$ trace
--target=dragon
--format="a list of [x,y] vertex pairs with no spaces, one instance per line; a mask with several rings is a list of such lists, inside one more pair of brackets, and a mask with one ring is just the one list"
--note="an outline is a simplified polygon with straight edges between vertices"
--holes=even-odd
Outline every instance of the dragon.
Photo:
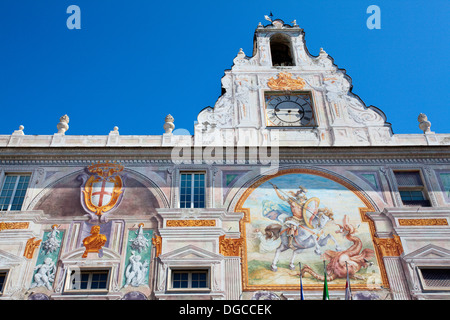
[[[345,234],[345,238],[354,243],[348,249],[341,251],[326,250],[322,256],[323,259],[330,260],[326,268],[327,276],[327,280],[331,281],[338,278],[345,278],[347,275],[347,267],[348,271],[349,277],[355,279],[363,280],[364,278],[356,274],[362,267],[366,268],[374,263],[368,261],[374,256],[374,251],[370,249],[362,249],[362,242],[359,237],[354,236],[357,228],[349,223],[349,219],[346,214],[343,219],[343,225],[336,224],[340,229],[334,232]],[[312,268],[306,265],[301,269],[302,275],[309,272],[313,277],[322,281],[324,280],[324,275],[317,274]]]

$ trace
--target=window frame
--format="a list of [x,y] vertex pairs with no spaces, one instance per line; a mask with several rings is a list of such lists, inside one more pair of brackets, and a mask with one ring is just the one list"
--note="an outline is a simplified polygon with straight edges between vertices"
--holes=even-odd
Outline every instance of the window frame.
[[[393,172],[400,200],[402,205],[406,207],[417,207],[415,206],[424,207],[432,207],[432,204],[426,186],[424,177],[420,169],[408,169],[400,170],[394,169]],[[400,185],[398,180],[397,173],[401,173],[404,172],[410,172],[417,173],[419,177],[421,185],[414,185],[408,186]],[[423,200],[405,200],[402,196],[402,192],[417,192],[417,191],[421,192],[422,196],[423,196]]]
[[417,266],[417,271],[423,291],[426,292],[446,291],[446,292],[450,291],[450,286],[446,287],[440,287],[427,285],[426,282],[425,278],[423,275],[422,270],[426,269],[430,270],[436,270],[447,269],[450,273],[450,267],[448,266]]
[[[207,190],[207,173],[204,171],[191,171],[188,170],[179,172],[178,195],[178,207],[184,209],[199,209],[206,208],[207,196],[206,198]],[[190,201],[189,199],[190,207],[182,207],[182,194],[183,186],[182,187],[183,179],[183,175],[191,175],[190,186]],[[196,196],[195,175],[203,175],[203,206],[195,206],[196,201],[195,198]],[[188,201],[183,201],[184,203]]]
[[[211,291],[211,272],[210,268],[206,267],[193,268],[185,267],[175,267],[170,269],[168,281],[168,291],[186,292],[187,291],[203,292],[207,292]],[[188,288],[178,288],[174,287],[174,275],[177,273],[188,273]],[[206,287],[200,287],[198,288],[192,287],[192,274],[197,273],[202,273],[206,273]]]
[[[106,268],[86,268],[72,267],[67,270],[67,275],[65,288],[64,293],[81,294],[107,294],[110,290],[111,282],[111,278],[112,268],[104,267]],[[81,274],[88,273],[89,275],[88,284],[89,282],[88,288],[84,289],[78,288],[73,290],[73,281],[75,276],[72,276],[73,272],[78,272],[76,271],[80,272],[80,281],[81,279]],[[92,275],[95,273],[99,273],[102,272],[107,272],[106,288],[94,289],[91,288],[92,282]]]
[[[14,188],[12,189],[12,193],[9,197],[7,207],[4,211],[3,206],[7,205],[5,204],[0,204],[0,212],[17,211],[21,211],[23,207],[30,184],[31,180],[31,173],[25,172],[7,172],[5,173],[4,173],[0,190],[0,196],[1,196],[4,190],[5,185],[7,178],[12,176],[17,177],[18,177],[14,183]],[[28,177],[27,185],[25,189],[19,189],[21,190],[25,190],[25,193],[23,195],[23,199],[21,203],[20,204],[20,209],[11,209],[14,204],[14,201],[16,197],[21,176],[22,177]]]
[[0,288],[0,296],[4,295],[6,286],[8,281],[9,274],[9,270],[4,269],[0,269],[0,277],[3,273],[4,275],[4,279],[2,287],[1,285]]

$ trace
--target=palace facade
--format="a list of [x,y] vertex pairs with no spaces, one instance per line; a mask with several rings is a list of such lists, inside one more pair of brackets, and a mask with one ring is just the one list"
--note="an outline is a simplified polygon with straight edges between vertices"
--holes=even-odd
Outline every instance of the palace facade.
[[221,80],[222,94],[214,105],[199,112],[193,136],[176,134],[173,116],[168,115],[161,125],[162,135],[121,135],[116,127],[106,136],[70,136],[68,115],[61,116],[55,135],[25,135],[23,127],[9,135],[0,135],[0,299],[260,299],[299,299],[300,274],[306,299],[321,299],[325,271],[331,299],[344,299],[347,273],[350,279],[354,299],[450,299],[450,134],[436,134],[424,114],[418,115],[418,133],[394,134],[383,112],[374,106],[367,106],[351,89],[351,79],[323,49],[318,56],[311,55],[306,48],[303,30],[294,22],[290,25],[278,19],[265,26],[259,23],[254,34],[254,48],[251,57],[240,50]]

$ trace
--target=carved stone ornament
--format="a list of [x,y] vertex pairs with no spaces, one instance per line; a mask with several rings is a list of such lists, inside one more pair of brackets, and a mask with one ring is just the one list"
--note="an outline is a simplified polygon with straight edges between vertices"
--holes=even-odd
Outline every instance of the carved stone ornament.
[[276,90],[299,90],[303,89],[306,84],[306,83],[302,78],[298,77],[295,79],[292,78],[292,74],[285,72],[280,72],[277,79],[274,79],[274,77],[270,78],[267,84],[271,89]]
[[225,256],[239,256],[240,254],[240,249],[242,245],[243,241],[243,239],[242,238],[236,239],[225,239],[225,235],[219,237],[219,253]]
[[167,227],[212,227],[216,226],[216,221],[214,220],[169,220],[165,223]]
[[174,122],[174,118],[170,114],[166,116],[164,125],[163,127],[165,131],[165,133],[172,133],[175,127]]
[[69,120],[69,118],[67,114],[60,117],[60,121],[57,125],[58,133],[61,134],[65,134],[65,133],[69,128],[69,124],[68,126]]
[[384,256],[400,256],[403,252],[403,248],[401,242],[400,237],[396,235],[393,235],[393,238],[378,238],[374,237],[374,242],[380,251],[383,257]]

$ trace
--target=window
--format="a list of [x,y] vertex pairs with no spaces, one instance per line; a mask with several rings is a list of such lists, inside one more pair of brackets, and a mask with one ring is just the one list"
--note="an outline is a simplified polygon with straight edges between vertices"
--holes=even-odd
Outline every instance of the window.
[[85,270],[81,269],[80,271],[73,270],[71,273],[70,282],[70,286],[69,290],[87,290],[92,291],[99,290],[103,291],[108,290],[109,280],[109,270]]
[[208,270],[173,270],[172,273],[172,289],[209,289]]
[[4,180],[0,195],[0,211],[21,210],[25,195],[29,184],[30,176],[28,175],[23,175],[7,174]]
[[419,269],[419,273],[422,284],[424,290],[429,290],[450,291],[450,268],[437,268],[423,267]]
[[181,173],[180,178],[181,178],[180,191],[180,208],[205,208],[205,173]]
[[4,289],[7,277],[7,272],[5,271],[0,271],[0,295],[3,294]]
[[409,206],[418,206],[427,207],[431,206],[429,201],[426,196],[426,191],[419,171],[394,171],[398,186],[398,190],[401,198],[404,205]]

